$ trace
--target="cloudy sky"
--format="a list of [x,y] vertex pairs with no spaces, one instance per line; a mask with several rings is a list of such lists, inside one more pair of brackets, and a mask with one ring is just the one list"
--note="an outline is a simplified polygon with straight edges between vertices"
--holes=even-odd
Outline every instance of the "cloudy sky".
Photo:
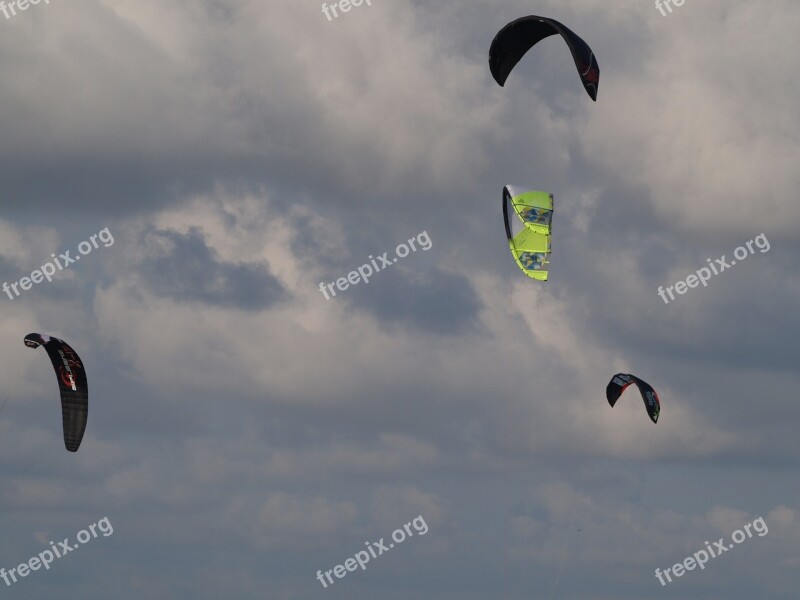
[[[800,566],[800,406],[798,402],[800,125],[797,121],[800,7],[796,1],[690,0],[663,17],[651,0],[374,0],[328,21],[318,2],[303,0],[50,0],[0,20],[0,280],[11,284],[106,228],[114,240],[18,296],[0,295],[0,355],[6,366],[0,418],[0,566],[8,571],[107,516],[114,530],[2,589],[5,598],[106,600],[331,599],[796,600]],[[488,73],[487,52],[494,34],[509,21],[531,13],[557,18],[586,39],[598,57],[602,75],[596,104],[584,92],[565,42],[554,36],[535,46],[500,89]],[[501,188],[509,183],[553,192],[556,204],[550,282],[526,279],[508,253],[501,208]],[[89,423],[78,454],[64,451],[57,387],[45,352],[26,349],[21,340],[30,331],[63,337],[81,354],[90,380]],[[655,575],[762,517],[769,529],[662,587]],[[657,293],[762,234],[769,245],[666,305]],[[429,527],[326,587],[316,578],[418,517]],[[318,289],[419,235],[431,243],[328,300]],[[658,426],[651,423],[634,388],[611,410],[603,392],[616,372],[634,372],[657,388],[663,404]]]

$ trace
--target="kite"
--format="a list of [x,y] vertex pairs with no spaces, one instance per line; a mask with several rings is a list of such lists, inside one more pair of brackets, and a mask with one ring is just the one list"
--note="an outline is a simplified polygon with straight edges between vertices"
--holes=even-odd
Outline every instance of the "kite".
[[660,403],[658,395],[654,389],[646,382],[633,375],[618,373],[612,378],[607,387],[606,392],[607,399],[611,407],[613,407],[627,387],[635,383],[639,390],[645,405],[648,414],[653,423],[657,423],[660,412]]
[[58,382],[61,395],[63,436],[66,449],[71,452],[76,452],[80,445],[85,431],[88,415],[88,387],[86,374],[83,363],[75,351],[64,341],[54,337],[36,333],[30,333],[23,339],[26,346],[33,349],[44,346],[54,368]]
[[503,188],[503,210],[506,232],[511,253],[520,269],[531,278],[542,281],[547,281],[549,273],[546,269],[551,251],[551,225],[553,209],[553,195],[546,192],[536,191],[527,191],[515,186],[508,185]]
[[596,102],[599,82],[599,66],[593,52],[586,42],[564,25],[552,19],[538,16],[528,16],[516,20],[508,24],[499,31],[492,42],[489,54],[489,64],[492,75],[497,83],[502,87],[514,67],[533,46],[543,39],[556,34],[560,34],[569,47],[579,75],[587,93]]

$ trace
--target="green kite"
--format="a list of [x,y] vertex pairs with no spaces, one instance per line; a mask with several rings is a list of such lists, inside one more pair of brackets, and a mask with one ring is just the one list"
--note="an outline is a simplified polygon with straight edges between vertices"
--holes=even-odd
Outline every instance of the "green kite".
[[520,269],[531,278],[542,281],[547,281],[549,273],[546,269],[551,251],[551,225],[553,210],[553,195],[547,192],[527,190],[507,184],[503,190],[503,209],[505,225],[510,251]]

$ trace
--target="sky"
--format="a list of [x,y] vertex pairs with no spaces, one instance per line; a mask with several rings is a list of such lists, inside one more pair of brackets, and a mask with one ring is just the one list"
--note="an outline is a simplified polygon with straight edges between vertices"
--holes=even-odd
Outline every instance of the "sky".
[[[504,600],[795,600],[800,579],[800,407],[798,403],[800,123],[797,116],[800,6],[794,1],[691,0],[662,13],[650,0],[374,0],[328,18],[319,3],[302,0],[44,1],[0,15],[0,283],[16,284],[64,252],[80,258],[40,282],[0,294],[0,359],[6,364],[0,416],[0,577],[4,598],[163,600],[269,599]],[[585,93],[564,40],[550,37],[527,53],[501,89],[490,76],[487,58],[492,37],[508,22],[533,13],[560,20],[592,46],[601,70],[597,103]],[[529,280],[515,265],[505,236],[501,190],[508,184],[552,192],[555,202],[549,282]],[[21,343],[30,331],[65,339],[83,359],[89,382],[89,423],[78,453],[64,450],[56,382],[46,354]],[[661,396],[661,419],[652,424],[634,387],[611,409],[603,394],[608,381],[620,371],[644,378]],[[718,259],[730,265],[701,285],[674,287]],[[728,550],[697,565],[718,539]],[[73,550],[43,565],[63,539]],[[371,268],[368,283],[352,275]]]

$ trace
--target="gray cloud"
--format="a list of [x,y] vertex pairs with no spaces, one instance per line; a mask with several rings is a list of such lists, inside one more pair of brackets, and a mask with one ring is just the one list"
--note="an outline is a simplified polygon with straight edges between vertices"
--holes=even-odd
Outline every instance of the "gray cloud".
[[397,268],[364,286],[351,290],[352,304],[357,310],[371,313],[383,326],[402,325],[409,326],[418,331],[439,334],[458,335],[475,329],[478,323],[478,312],[482,306],[467,277],[440,270],[421,274],[413,272],[413,266],[407,269]]
[[264,264],[243,262],[234,264],[220,260],[214,251],[208,246],[201,230],[191,227],[186,234],[170,231],[153,231],[146,235],[143,241],[147,248],[156,249],[153,256],[145,260],[140,271],[145,281],[156,294],[187,302],[198,302],[216,306],[255,310],[265,309],[285,298],[285,292],[278,280],[272,275]]
[[[796,106],[797,3],[778,0],[768,13],[751,1],[688,3],[663,18],[651,3],[546,0],[534,10],[567,23],[597,51],[602,73],[597,104],[586,98],[563,40],[547,39],[524,58],[502,89],[489,76],[485,52],[499,27],[533,9],[522,0],[373,2],[328,23],[317,3],[221,1],[68,4],[52,1],[0,22],[0,177],[3,181],[0,270],[10,280],[26,275],[45,259],[108,225],[117,243],[0,310],[0,349],[9,404],[0,416],[2,525],[0,567],[7,569],[108,514],[116,531],[4,590],[9,598],[137,598],[301,598],[330,597],[438,600],[546,596],[593,600],[629,598],[795,598],[799,558],[797,373]],[[500,190],[509,182],[551,191],[556,197],[551,278],[545,286],[521,276],[508,253],[500,209]],[[67,456],[61,447],[57,392],[49,365],[20,344],[30,330],[64,336],[82,355],[90,377],[90,423],[80,453]],[[771,531],[662,589],[653,573],[761,514]],[[431,529],[324,591],[315,576],[422,513]],[[435,244],[328,301],[317,288],[423,229]],[[763,231],[773,246],[666,306],[656,292]],[[616,371],[635,372],[657,387],[663,403],[660,423],[650,424],[634,391],[611,410],[602,392]]]

